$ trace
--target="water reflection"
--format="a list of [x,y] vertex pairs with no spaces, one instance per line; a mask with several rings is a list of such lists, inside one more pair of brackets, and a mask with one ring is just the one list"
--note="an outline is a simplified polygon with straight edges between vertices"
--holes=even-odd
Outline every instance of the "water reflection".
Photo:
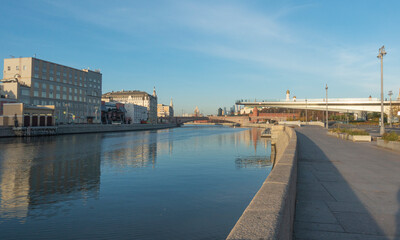
[[[0,142],[2,149],[0,156],[0,217],[5,219],[12,218],[22,219],[28,216],[47,216],[55,214],[60,210],[58,203],[59,202],[98,196],[100,181],[100,159],[99,146],[100,140],[98,136],[92,136],[88,145],[87,137],[68,136],[58,138],[52,137],[48,138],[26,139],[10,139],[5,143],[4,139]],[[90,145],[90,152],[85,148]]]
[[[152,131],[72,135],[24,139],[0,139],[0,239],[15,238],[31,238],[33,232],[37,238],[45,237],[56,239],[68,237],[73,238],[117,238],[164,239],[170,238],[185,239],[198,235],[199,239],[220,239],[225,237],[252,197],[257,191],[267,175],[270,168],[270,144],[259,137],[261,129],[235,129],[223,127],[189,127]],[[15,237],[15,231],[19,232],[19,237]],[[248,172],[246,168],[255,168]],[[211,229],[206,233],[202,229]]]

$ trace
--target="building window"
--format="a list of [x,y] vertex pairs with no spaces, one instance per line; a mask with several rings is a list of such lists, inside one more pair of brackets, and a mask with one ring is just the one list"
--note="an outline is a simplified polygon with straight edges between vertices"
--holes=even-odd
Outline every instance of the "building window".
[[75,94],[74,99],[74,101],[77,101],[77,96]]
[[34,88],[39,88],[39,86],[38,82],[34,82]]
[[72,95],[69,95],[69,100],[72,101]]
[[47,89],[47,87],[46,83],[42,83],[42,89],[45,90]]
[[28,89],[22,89],[21,92],[22,95],[26,96],[30,96],[30,90]]
[[[52,91],[50,91],[49,94],[49,98],[53,98],[54,96]],[[52,104],[51,103],[51,105],[52,105]]]
[[34,90],[34,97],[38,97],[38,93],[39,91],[38,90]]
[[60,99],[60,93],[56,93],[56,99]]
[[33,101],[33,105],[39,105],[39,100],[35,99]]
[[63,94],[63,100],[64,100],[68,99],[66,98],[66,94]]
[[23,70],[26,70],[26,65],[23,65]]
[[49,88],[50,90],[54,90],[54,85],[50,84],[49,83]]
[[58,91],[60,91],[60,86],[58,84],[56,87],[57,92]]
[[16,66],[16,70],[19,70],[19,66]]
[[60,82],[60,77],[57,76],[56,81],[59,82]]
[[56,73],[57,76],[60,76],[60,72],[58,70]]
[[42,91],[41,96],[42,97],[46,98],[47,97],[46,94],[47,96],[46,92],[47,91]]
[[47,72],[47,69],[46,68],[42,68],[42,72],[45,73]]
[[35,66],[34,69],[35,72],[38,72],[39,71],[39,67],[37,66]]
[[47,78],[46,74],[42,74],[42,79],[46,80]]
[[53,77],[51,76],[50,75],[49,80],[53,81]]
[[36,72],[34,75],[34,78],[39,78],[39,76]]

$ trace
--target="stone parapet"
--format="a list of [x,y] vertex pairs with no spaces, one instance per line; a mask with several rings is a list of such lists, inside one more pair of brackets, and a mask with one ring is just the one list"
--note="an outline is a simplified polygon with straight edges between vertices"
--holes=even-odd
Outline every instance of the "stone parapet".
[[273,126],[271,130],[272,134],[272,143],[275,147],[276,157],[276,162],[271,172],[263,184],[230,233],[227,239],[231,240],[236,239],[258,239],[292,239],[293,225],[295,209],[296,188],[297,178],[297,137],[294,129],[284,126]]

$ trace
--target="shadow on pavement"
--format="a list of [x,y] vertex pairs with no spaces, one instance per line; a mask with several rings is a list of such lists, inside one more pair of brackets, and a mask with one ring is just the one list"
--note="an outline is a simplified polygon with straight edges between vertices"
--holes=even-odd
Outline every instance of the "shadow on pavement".
[[[397,208],[389,214],[377,213],[371,213],[371,209],[368,208],[366,202],[368,202],[368,206],[375,203],[369,195],[369,191],[379,191],[382,190],[362,182],[355,183],[357,187],[356,193],[353,183],[353,179],[350,183],[348,175],[352,173],[350,168],[347,172],[345,164],[341,163],[352,157],[351,150],[342,152],[330,153],[331,160],[320,147],[329,148],[329,144],[335,144],[337,139],[326,139],[327,136],[323,134],[315,134],[309,131],[313,129],[297,129],[298,143],[298,175],[296,209],[294,232],[294,239],[387,239],[400,239],[400,212],[398,208],[400,201],[400,190],[392,206]],[[344,141],[338,144],[349,146],[354,143]],[[384,212],[386,206],[376,206]],[[345,172],[345,178],[340,172]],[[378,196],[380,193],[372,193]],[[366,189],[365,194],[362,188]],[[341,171],[336,167],[339,166]]]

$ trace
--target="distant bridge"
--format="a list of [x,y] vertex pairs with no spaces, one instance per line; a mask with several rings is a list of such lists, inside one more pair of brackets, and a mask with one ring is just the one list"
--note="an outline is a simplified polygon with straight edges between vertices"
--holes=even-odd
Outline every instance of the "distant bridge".
[[[293,109],[311,110],[315,110],[326,111],[326,104],[328,107],[328,111],[334,112],[349,113],[353,113],[361,116],[366,112],[381,112],[381,103],[379,99],[375,98],[355,98],[335,99],[331,98],[326,103],[325,99],[310,99],[282,100],[254,102],[246,101],[237,101],[235,105],[243,105],[249,107],[271,107]],[[384,101],[384,112],[389,115],[390,109],[390,101]],[[400,100],[392,100],[392,109],[398,109],[400,106]]]
[[200,120],[209,120],[209,118],[207,117],[196,117],[192,116],[194,117],[159,117],[159,122],[165,122],[181,124],[188,122],[190,122]]

